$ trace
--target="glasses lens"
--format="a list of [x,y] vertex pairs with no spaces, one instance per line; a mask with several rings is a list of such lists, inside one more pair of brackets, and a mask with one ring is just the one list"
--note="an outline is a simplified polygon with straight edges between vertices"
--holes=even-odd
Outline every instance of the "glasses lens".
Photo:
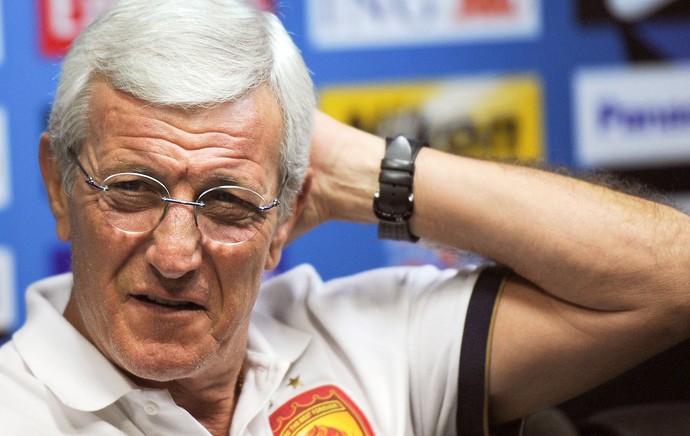
[[203,203],[203,207],[198,209],[197,221],[199,228],[204,235],[215,241],[230,244],[243,242],[253,237],[261,227],[266,217],[265,213],[260,211],[259,207],[265,204],[263,197],[254,191],[240,187],[229,187],[225,186],[212,189],[204,193],[199,197],[198,202]]
[[121,173],[109,177],[102,183],[109,188],[100,195],[99,204],[101,210],[109,222],[115,227],[126,232],[138,233],[150,231],[157,225],[163,214],[165,205],[161,199],[168,195],[166,187],[156,180],[145,175],[133,173]]

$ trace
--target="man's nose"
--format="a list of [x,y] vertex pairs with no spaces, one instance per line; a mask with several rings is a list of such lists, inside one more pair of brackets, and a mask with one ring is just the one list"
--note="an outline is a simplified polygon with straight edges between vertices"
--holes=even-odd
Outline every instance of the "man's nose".
[[166,214],[153,232],[153,242],[148,248],[146,254],[148,261],[166,278],[178,278],[200,267],[202,262],[201,243],[201,234],[196,224],[194,214],[194,206],[175,204],[169,204]]

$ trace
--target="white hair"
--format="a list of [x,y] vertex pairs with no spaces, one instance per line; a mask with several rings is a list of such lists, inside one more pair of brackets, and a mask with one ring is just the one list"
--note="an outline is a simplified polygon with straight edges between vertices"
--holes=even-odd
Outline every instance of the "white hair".
[[96,78],[104,78],[111,87],[156,105],[192,108],[213,106],[238,99],[262,84],[267,84],[280,104],[285,122],[281,154],[281,174],[287,178],[283,192],[281,217],[285,219],[303,182],[309,159],[309,148],[315,100],[313,84],[299,52],[277,17],[270,13],[260,11],[238,0],[121,0],[89,26],[73,43],[63,63],[60,80],[50,116],[49,129],[54,152],[61,164],[65,188],[69,193],[74,182],[75,167],[69,157],[68,150],[79,151],[87,134],[91,85]]

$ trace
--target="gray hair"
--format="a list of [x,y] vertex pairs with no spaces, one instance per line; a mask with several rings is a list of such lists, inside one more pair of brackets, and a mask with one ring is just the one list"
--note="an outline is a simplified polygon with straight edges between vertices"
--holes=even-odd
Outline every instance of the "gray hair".
[[267,84],[281,105],[284,121],[281,166],[282,177],[287,177],[282,197],[281,218],[287,217],[296,195],[300,190],[308,164],[313,112],[315,108],[315,97],[313,84],[299,52],[277,17],[270,13],[257,10],[240,0],[121,0],[89,26],[73,43],[63,63],[60,80],[50,116],[49,128],[53,150],[61,166],[66,191],[71,192],[75,177],[76,168],[69,156],[69,148],[78,153],[87,135],[91,83],[97,78],[104,78],[110,86],[152,104],[188,108],[210,107],[238,99],[262,84]]

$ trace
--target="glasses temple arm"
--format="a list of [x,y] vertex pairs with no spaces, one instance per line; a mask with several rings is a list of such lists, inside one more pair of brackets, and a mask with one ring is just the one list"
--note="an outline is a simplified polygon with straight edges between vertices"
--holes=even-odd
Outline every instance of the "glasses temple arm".
[[69,147],[68,151],[71,157],[78,167],[83,174],[86,178],[85,180],[87,184],[95,189],[103,191],[107,191],[109,187],[96,183],[92,176],[90,176],[84,167],[81,163],[73,149]]
[[282,180],[280,186],[278,194],[275,198],[271,204],[264,206],[257,206],[258,210],[262,212],[267,211],[271,209],[280,205],[281,203],[280,197],[282,196],[283,190],[285,186],[288,179],[288,175],[285,175]]

